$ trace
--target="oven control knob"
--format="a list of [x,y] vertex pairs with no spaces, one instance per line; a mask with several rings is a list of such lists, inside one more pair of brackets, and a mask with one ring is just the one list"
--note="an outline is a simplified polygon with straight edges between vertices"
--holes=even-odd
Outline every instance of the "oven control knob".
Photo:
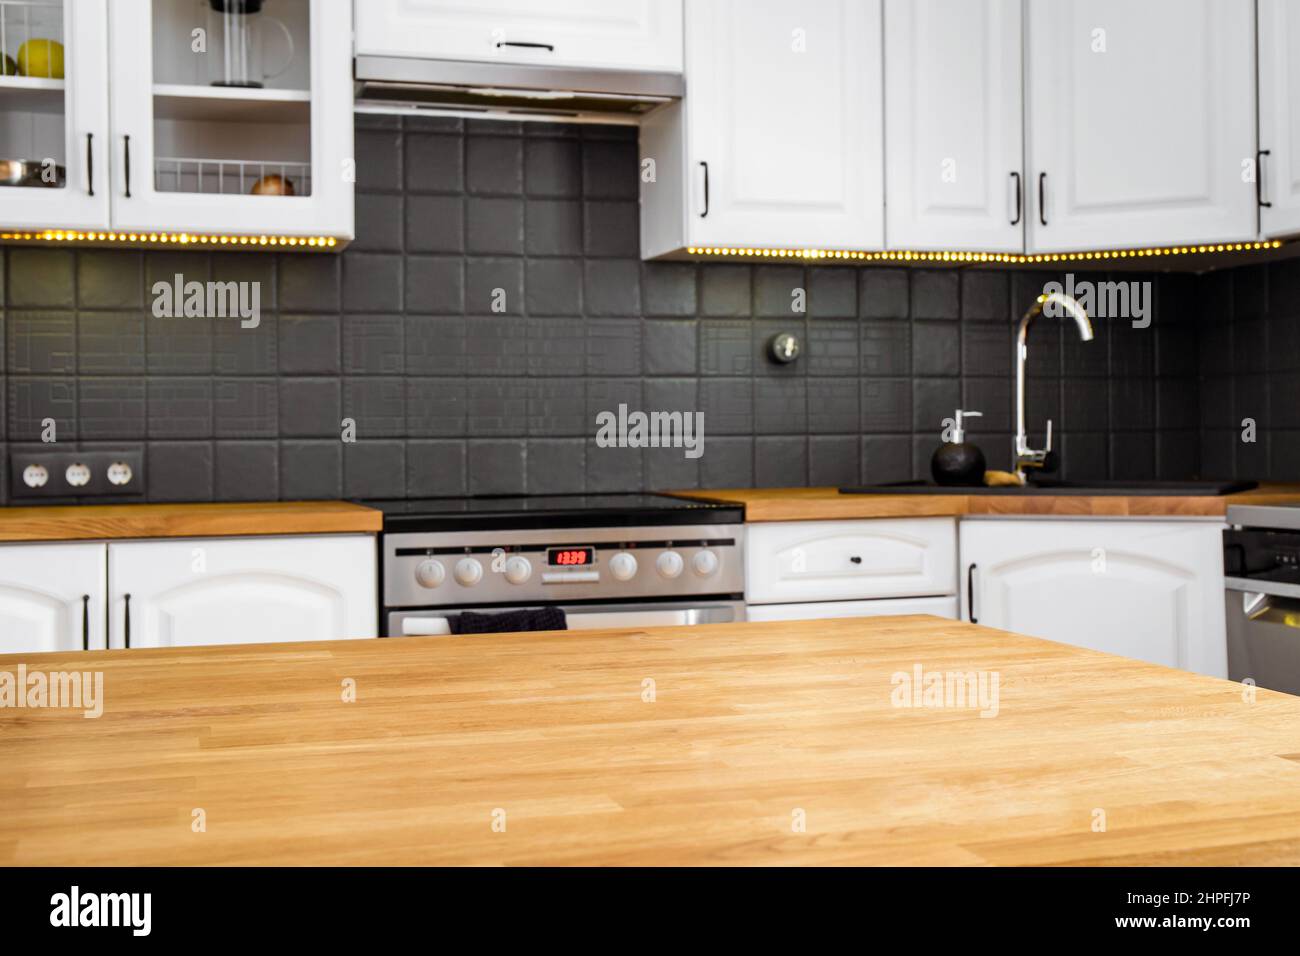
[[684,565],[681,555],[675,551],[665,551],[658,556],[656,563],[657,570],[662,577],[670,579],[678,577],[682,572]]
[[433,559],[426,559],[417,566],[415,573],[417,582],[423,587],[432,589],[440,586],[444,581],[446,576],[444,567],[441,562]]
[[635,556],[627,552],[619,552],[610,558],[609,563],[610,572],[617,581],[629,581],[637,574],[638,566]]
[[475,585],[480,581],[483,575],[482,565],[474,558],[466,557],[459,560],[456,564],[454,570],[455,579],[462,585],[467,587]]
[[514,555],[507,559],[504,566],[504,575],[507,581],[514,585],[522,584],[528,581],[532,574],[532,566],[530,561],[522,555]]
[[719,563],[716,553],[710,550],[700,550],[692,557],[692,567],[695,573],[702,577],[708,577],[717,571]]

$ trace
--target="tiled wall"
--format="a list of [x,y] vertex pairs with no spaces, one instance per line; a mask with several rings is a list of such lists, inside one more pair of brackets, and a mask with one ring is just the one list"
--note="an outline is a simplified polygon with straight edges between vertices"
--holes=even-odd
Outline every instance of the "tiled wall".
[[[1244,266],[1208,274],[1200,279],[1200,409],[1204,471],[1208,476],[1300,480],[1300,259],[1263,265]],[[1255,422],[1255,442],[1244,441],[1246,418]]]
[[[877,482],[925,475],[942,419],[959,406],[986,413],[971,432],[994,468],[1009,466],[1013,386],[1012,321],[1052,275],[968,270],[640,263],[638,256],[635,132],[628,129],[364,117],[358,119],[358,239],[343,255],[188,253],[10,248],[5,251],[3,435],[10,452],[39,441],[41,419],[56,418],[60,443],[145,450],[150,500],[317,498]],[[1056,419],[1067,474],[1076,477],[1189,477],[1199,470],[1198,376],[1220,357],[1212,345],[1198,366],[1195,277],[1158,279],[1156,319],[1147,331],[1101,320],[1096,341],[1083,346],[1056,321],[1040,319],[1031,335],[1030,405],[1036,439],[1047,416]],[[602,449],[594,445],[595,414],[622,404],[645,410],[703,410],[705,454],[696,462],[677,449]],[[154,318],[149,288],[179,272],[187,278],[262,282],[262,325],[246,331],[233,319]],[[804,336],[804,356],[792,366],[775,365],[763,356],[766,340],[787,329]],[[1207,439],[1219,441],[1219,405],[1205,396]],[[807,289],[807,314],[791,313],[793,288]],[[356,444],[339,441],[343,418],[356,421]]]

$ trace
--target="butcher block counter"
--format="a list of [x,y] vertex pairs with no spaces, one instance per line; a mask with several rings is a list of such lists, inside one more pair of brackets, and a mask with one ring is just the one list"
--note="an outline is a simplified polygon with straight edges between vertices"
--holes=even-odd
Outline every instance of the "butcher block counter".
[[340,501],[294,501],[278,502],[163,504],[130,504],[0,507],[0,542],[94,540],[183,537],[363,533],[378,533],[382,528],[382,512],[364,506]]
[[1300,503],[1300,483],[1261,483],[1257,489],[1218,496],[1187,496],[1043,494],[840,494],[835,487],[695,490],[670,492],[677,496],[742,504],[747,521],[799,521],[894,517],[1032,516],[1053,517],[1224,517],[1228,505]]
[[[0,657],[0,669],[103,671],[103,713],[93,720],[74,709],[0,709],[0,864],[1300,864],[1300,699],[1218,680],[958,622],[914,616],[725,625]],[[984,694],[926,696],[932,676],[963,672]]]

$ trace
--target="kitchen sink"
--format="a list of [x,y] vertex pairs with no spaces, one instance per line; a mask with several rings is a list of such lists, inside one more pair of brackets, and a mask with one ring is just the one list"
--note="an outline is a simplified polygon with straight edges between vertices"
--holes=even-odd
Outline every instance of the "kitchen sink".
[[1100,481],[1078,482],[1044,479],[1022,487],[944,486],[924,481],[906,481],[869,486],[840,488],[838,493],[845,494],[1030,495],[1126,496],[1165,496],[1188,497],[1219,496],[1250,490],[1259,486],[1255,481]]

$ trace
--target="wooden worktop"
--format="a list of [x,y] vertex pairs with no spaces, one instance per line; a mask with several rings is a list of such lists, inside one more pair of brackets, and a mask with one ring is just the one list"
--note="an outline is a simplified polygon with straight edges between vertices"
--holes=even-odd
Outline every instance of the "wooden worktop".
[[83,505],[15,507],[0,507],[0,541],[9,542],[220,536],[277,535],[320,533],[376,533],[382,529],[382,512],[343,501],[296,501],[286,502]]
[[862,518],[947,516],[1140,517],[1223,517],[1229,505],[1300,503],[1300,483],[1263,483],[1256,489],[1223,496],[1119,496],[975,494],[839,494],[835,487],[695,490],[670,492],[678,496],[744,505],[746,521],[838,520]]
[[[98,720],[71,710],[0,709],[0,864],[1300,864],[1300,698],[1264,691],[1248,703],[1241,685],[962,623],[914,616],[706,626],[0,657],[0,669],[103,670],[105,706]],[[997,715],[983,718],[974,708],[893,707],[893,674],[982,670],[1000,675]],[[341,700],[347,681],[355,682],[356,702]],[[207,829],[193,832],[197,809]]]

